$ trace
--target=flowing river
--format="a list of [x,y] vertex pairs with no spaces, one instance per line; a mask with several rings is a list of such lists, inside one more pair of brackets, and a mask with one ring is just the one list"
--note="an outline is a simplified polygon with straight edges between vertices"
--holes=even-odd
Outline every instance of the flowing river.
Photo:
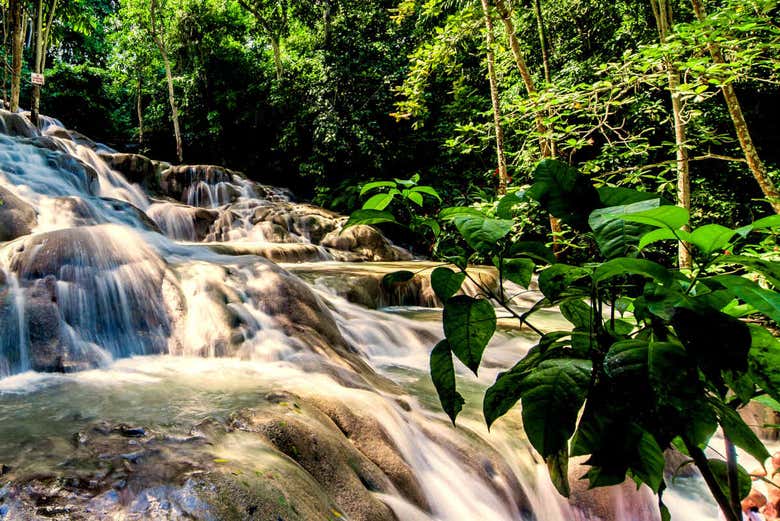
[[[287,190],[264,186],[227,169],[211,166],[173,166],[112,150],[45,118],[39,131],[20,115],[2,112],[0,120],[0,406],[0,520],[70,519],[449,520],[660,520],[653,496],[630,485],[589,492],[577,485],[569,502],[556,494],[539,459],[525,439],[517,410],[486,431],[481,412],[481,392],[533,345],[533,336],[502,319],[478,379],[459,365],[459,386],[468,403],[454,429],[441,411],[428,373],[428,352],[441,336],[440,309],[427,278],[434,264],[416,260],[371,228],[357,227],[341,233],[344,217],[294,200]],[[666,498],[676,521],[717,519],[717,512],[698,477],[678,477]],[[419,272],[409,284],[389,289],[382,286],[382,275],[400,268]],[[542,328],[552,328],[563,319],[552,313],[542,316]],[[474,275],[495,284],[490,269],[474,268]],[[533,302],[534,292],[520,296],[519,306]]]

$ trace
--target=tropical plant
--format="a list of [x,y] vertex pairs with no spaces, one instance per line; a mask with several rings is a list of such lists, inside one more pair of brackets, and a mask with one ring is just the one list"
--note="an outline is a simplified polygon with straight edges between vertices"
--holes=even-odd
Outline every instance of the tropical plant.
[[[445,338],[431,352],[431,375],[444,410],[454,422],[465,403],[456,386],[454,357],[476,374],[497,325],[495,305],[538,333],[539,341],[484,394],[483,411],[488,427],[520,402],[527,438],[547,463],[552,481],[563,496],[569,494],[569,457],[585,456],[590,487],[621,484],[627,477],[656,491],[664,519],[670,518],[661,498],[664,488],[664,450],[672,446],[690,458],[700,472],[727,519],[740,520],[740,501],[750,491],[750,478],[737,461],[736,445],[763,463],[770,454],[736,411],[756,399],[777,408],[780,400],[780,342],[763,324],[741,320],[749,316],[767,324],[780,322],[780,267],[753,252],[761,238],[780,231],[780,216],[771,216],[735,230],[711,223],[686,231],[690,216],[686,209],[668,204],[655,194],[614,187],[594,188],[589,179],[564,163],[546,159],[536,167],[533,186],[523,195],[509,194],[500,200],[492,217],[474,208],[445,208],[439,218],[450,222],[468,247],[453,269],[441,266],[432,273],[432,287],[444,304],[442,320]],[[517,237],[513,210],[528,197],[593,243],[600,260],[576,265],[557,263],[544,244]],[[497,290],[472,279],[482,294],[475,297],[457,294],[469,274],[465,267],[472,258],[492,258],[501,280]],[[648,258],[663,241],[681,242],[689,247],[693,263],[690,270],[672,269]],[[535,271],[543,298],[529,310],[518,309],[502,284],[507,280],[528,289]],[[535,312],[556,307],[572,326],[566,330],[544,331],[532,325]],[[704,450],[718,427],[722,428],[727,448],[725,461],[707,458]]]

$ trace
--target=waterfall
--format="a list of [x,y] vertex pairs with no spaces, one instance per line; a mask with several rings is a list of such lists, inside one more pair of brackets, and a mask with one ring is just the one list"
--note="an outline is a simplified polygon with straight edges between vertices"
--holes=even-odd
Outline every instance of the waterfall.
[[[0,309],[0,471],[6,484],[0,491],[0,519],[32,519],[47,515],[94,515],[96,519],[221,519],[226,508],[246,507],[242,519],[302,519],[330,511],[334,519],[455,521],[466,519],[563,521],[594,518],[582,505],[572,505],[554,492],[544,465],[525,442],[516,410],[487,433],[479,406],[484,388],[532,346],[532,338],[508,327],[492,340],[479,379],[458,364],[459,385],[469,402],[455,430],[440,410],[428,372],[429,350],[442,335],[438,303],[424,274],[434,265],[417,261],[372,228],[358,227],[342,232],[345,217],[296,201],[287,190],[264,186],[228,169],[206,165],[170,166],[137,155],[122,164],[117,152],[68,130],[56,119],[42,117],[39,131],[19,115],[0,113],[0,223]],[[611,509],[614,519],[656,520],[657,512],[652,496],[623,488],[588,500]],[[676,519],[715,519],[710,498],[699,490],[670,492]],[[405,292],[391,292],[380,284],[383,274],[401,267],[422,273]],[[145,165],[144,170],[118,171],[110,165]]]

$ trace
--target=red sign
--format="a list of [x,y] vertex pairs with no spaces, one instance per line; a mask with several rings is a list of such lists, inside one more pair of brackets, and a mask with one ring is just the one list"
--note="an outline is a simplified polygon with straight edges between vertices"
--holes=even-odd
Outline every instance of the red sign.
[[31,73],[31,83],[34,85],[43,86],[45,83],[45,79],[43,74],[33,73]]

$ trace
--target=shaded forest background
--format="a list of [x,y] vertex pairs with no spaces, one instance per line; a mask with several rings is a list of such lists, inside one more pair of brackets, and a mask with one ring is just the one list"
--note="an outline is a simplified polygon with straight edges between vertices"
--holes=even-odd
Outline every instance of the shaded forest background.
[[[365,180],[420,175],[423,183],[436,186],[451,203],[469,203],[494,193],[497,181],[490,92],[486,75],[484,30],[479,2],[378,0],[257,1],[248,6],[233,0],[169,0],[157,3],[161,27],[170,58],[186,163],[222,163],[265,183],[288,186],[300,196],[343,212],[358,206],[357,186]],[[532,1],[512,2],[511,19],[529,69],[541,93],[534,100],[525,92],[502,24],[496,19],[496,72],[501,97],[509,176],[514,184],[525,184],[539,155],[532,113],[543,103],[559,156],[602,181],[675,196],[675,138],[664,64],[674,60],[682,75],[681,95],[688,131],[694,220],[716,220],[730,226],[766,214],[769,208],[743,160],[719,85],[735,84],[760,155],[777,184],[780,144],[777,70],[780,44],[777,1],[763,0],[709,2],[712,19],[697,25],[688,1],[671,2],[675,20],[674,36],[662,43],[649,1],[540,0],[541,21]],[[148,1],[81,0],[55,20],[40,112],[59,118],[68,126],[121,150],[137,151],[158,159],[177,160],[164,64],[143,24]],[[702,33],[722,44],[730,66],[715,67],[709,58]],[[33,48],[27,45],[21,106],[28,106]],[[138,107],[144,120],[139,128]]]

